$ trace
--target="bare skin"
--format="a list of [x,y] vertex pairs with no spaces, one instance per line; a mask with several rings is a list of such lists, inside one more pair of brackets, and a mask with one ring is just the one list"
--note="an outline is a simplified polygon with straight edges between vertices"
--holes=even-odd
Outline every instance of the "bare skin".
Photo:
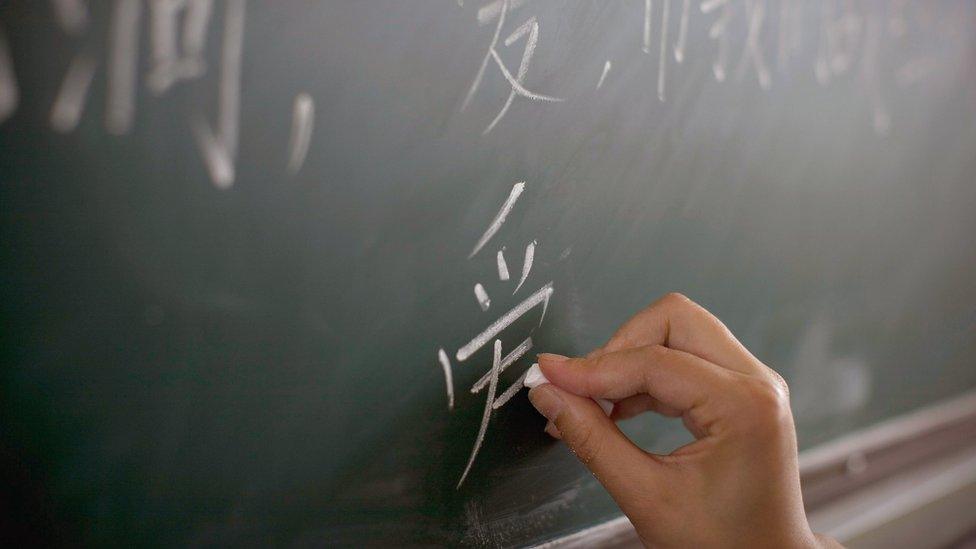
[[[528,395],[533,404],[549,421],[545,431],[564,442],[605,487],[631,521],[644,544],[650,547],[840,547],[839,543],[811,531],[804,512],[799,481],[796,438],[787,385],[780,376],[753,356],[716,317],[681,294],[669,294],[625,322],[605,345],[581,359],[549,354],[539,355],[539,365],[551,383],[534,388]],[[697,440],[666,455],[651,454],[634,445],[617,427],[615,422],[647,411],[680,418]],[[616,403],[609,419],[590,397],[608,399]]]

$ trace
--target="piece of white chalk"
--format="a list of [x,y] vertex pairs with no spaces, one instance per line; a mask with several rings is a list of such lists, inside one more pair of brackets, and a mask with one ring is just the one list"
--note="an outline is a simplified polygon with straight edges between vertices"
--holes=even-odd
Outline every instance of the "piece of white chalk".
[[[541,370],[538,363],[534,363],[527,371],[523,383],[524,386],[531,389],[543,384],[550,383]],[[614,404],[606,399],[594,398],[593,400],[599,405],[608,416],[612,414]]]

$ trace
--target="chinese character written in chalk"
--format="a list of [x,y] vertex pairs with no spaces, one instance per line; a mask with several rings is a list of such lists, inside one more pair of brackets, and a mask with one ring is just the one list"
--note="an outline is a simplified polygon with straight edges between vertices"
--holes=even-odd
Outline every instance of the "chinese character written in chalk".
[[[530,312],[541,307],[539,327],[544,319],[554,289],[551,281],[544,284],[498,318],[480,333],[456,351],[455,358],[458,362],[464,362],[491,342],[492,352],[492,367],[469,388],[472,395],[487,390],[487,394],[481,424],[468,461],[457,485],[461,486],[469,473],[482,444],[492,412],[505,404],[522,388],[525,373],[503,391],[498,390],[499,376],[528,352],[533,344],[531,336],[527,337],[510,351],[502,355],[502,341],[496,337],[509,326]],[[476,256],[497,233],[509,215],[525,188],[525,183],[521,182],[514,185],[508,197],[488,227],[477,242],[468,257],[470,259]],[[517,295],[531,273],[537,242],[532,241],[525,245],[521,274],[511,295]],[[438,359],[444,372],[448,398],[448,409],[454,408],[454,398],[452,368],[450,359],[445,349],[438,349]],[[500,282],[511,282],[504,246],[496,251],[497,276]],[[474,285],[475,298],[481,311],[488,311],[491,306],[491,299],[481,282]]]
[[507,48],[525,37],[525,45],[517,72],[514,76],[501,59],[497,49],[502,30],[510,13],[523,4],[525,0],[495,0],[480,8],[477,15],[480,26],[497,19],[495,30],[487,52],[461,106],[462,112],[467,108],[480,86],[489,62],[494,62],[511,88],[508,97],[499,112],[483,131],[483,135],[490,133],[508,111],[516,96],[523,97],[531,100],[549,102],[560,102],[564,99],[532,92],[526,88],[524,82],[538,42],[539,32],[539,24],[535,16],[530,17],[502,41]]

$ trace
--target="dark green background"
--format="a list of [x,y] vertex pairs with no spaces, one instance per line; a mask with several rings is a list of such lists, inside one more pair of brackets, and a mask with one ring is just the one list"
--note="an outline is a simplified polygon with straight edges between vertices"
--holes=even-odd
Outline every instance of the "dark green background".
[[[481,454],[463,488],[454,488],[475,437],[484,401],[466,391],[491,363],[488,348],[454,369],[458,407],[449,414],[436,350],[454,351],[520,299],[552,279],[556,291],[534,349],[581,354],[604,340],[623,319],[666,291],[682,291],[717,313],[758,356],[790,379],[802,448],[976,386],[976,142],[972,5],[950,1],[907,10],[907,35],[884,33],[877,80],[863,66],[863,41],[851,70],[820,86],[812,72],[823,14],[811,3],[803,12],[801,49],[781,68],[776,63],[777,2],[769,2],[762,39],[773,87],[762,92],[751,70],[736,78],[747,29],[739,3],[732,22],[730,81],[717,84],[710,73],[716,45],[706,37],[712,20],[693,5],[686,62],[669,61],[668,100],[656,99],[658,11],[651,55],[641,52],[642,2],[534,2],[511,13],[502,38],[534,14],[540,25],[539,45],[525,81],[531,90],[568,99],[555,105],[517,98],[503,121],[486,137],[481,132],[504,102],[508,87],[493,64],[468,110],[459,107],[491,39],[492,25],[477,26],[477,3],[434,2],[249,2],[246,22],[240,146],[235,186],[221,192],[209,182],[189,124],[198,113],[214,120],[223,4],[218,2],[209,35],[209,73],[155,98],[146,91],[148,13],[143,10],[139,91],[133,132],[117,138],[103,130],[108,2],[94,2],[92,28],[72,39],[56,26],[48,2],[3,2],[0,15],[21,90],[20,109],[0,126],[0,299],[2,303],[0,406],[5,515],[10,527],[47,541],[155,545],[265,544],[512,545],[541,541],[607,520],[619,513],[610,498],[565,449],[542,434],[543,421],[520,395],[493,416]],[[71,135],[58,135],[47,125],[49,109],[71,56],[87,47],[100,62],[81,123]],[[303,90],[315,98],[316,116],[309,157],[297,177],[284,173],[292,99]],[[494,252],[504,244],[513,274],[521,268],[521,250],[533,238],[539,240],[535,268],[517,297],[495,275]],[[625,427],[645,447],[664,451],[686,439],[679,424],[640,418]],[[501,232],[474,260],[466,256],[516,181],[527,187]],[[937,60],[920,82],[898,86],[897,69],[920,55]],[[508,349],[528,334],[538,319],[538,310],[500,336]],[[891,113],[891,132],[880,137],[871,128],[877,96]],[[470,288],[482,281],[494,301],[488,313],[479,311]],[[889,4],[861,5],[864,14],[888,22]],[[525,42],[499,50],[513,71]],[[675,37],[681,1],[672,1],[670,33]],[[607,59],[614,65],[600,91],[595,84]],[[526,359],[503,376],[509,382],[530,363]]]

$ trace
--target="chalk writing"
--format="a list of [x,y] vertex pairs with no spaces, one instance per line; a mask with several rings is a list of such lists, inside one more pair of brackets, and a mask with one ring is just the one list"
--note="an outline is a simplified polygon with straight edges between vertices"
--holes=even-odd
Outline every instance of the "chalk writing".
[[745,49],[739,63],[737,71],[739,81],[741,81],[749,65],[754,67],[760,87],[764,90],[769,90],[771,83],[771,77],[765,62],[759,39],[765,17],[765,9],[764,0],[746,0],[745,4],[747,12],[748,30]]
[[525,186],[525,182],[515,183],[509,195],[487,228],[477,242],[468,257],[469,259],[474,257],[482,248],[499,230],[514,206],[520,195],[524,192]]
[[661,35],[659,51],[657,94],[660,101],[665,101],[665,84],[667,64],[667,60],[668,24],[670,16],[670,0],[663,0],[661,27]]
[[[199,77],[204,73],[206,66],[202,55],[205,46],[206,32],[212,9],[212,0],[153,0],[150,4],[150,26],[152,66],[147,77],[149,88],[158,95],[163,93],[179,80]],[[178,44],[178,20],[183,15],[182,39]]]
[[52,127],[56,132],[67,133],[73,131],[80,120],[89,89],[94,76],[96,65],[95,59],[91,56],[86,54],[82,54],[75,57],[72,61],[51,110],[50,121]]
[[304,92],[298,94],[294,99],[291,131],[288,148],[289,154],[286,170],[291,174],[295,174],[301,169],[308,152],[313,128],[315,111],[314,102],[310,95]]
[[502,331],[535,307],[541,304],[543,308],[539,323],[541,325],[546,313],[549,301],[553,293],[552,282],[549,282],[499,318],[481,333],[474,337],[457,351],[456,355],[457,361],[464,361]]
[[675,61],[679,64],[683,63],[685,55],[685,48],[687,41],[688,24],[690,13],[690,0],[682,0],[682,9],[680,18],[678,35],[674,48],[674,55]]
[[859,44],[862,26],[862,19],[855,13],[850,5],[843,5],[840,15],[835,15],[835,2],[829,1],[822,4],[822,20],[815,64],[815,75],[819,84],[826,85],[834,77],[844,73],[852,66],[854,56]]
[[653,5],[652,0],[645,0],[644,5],[643,25],[642,46],[643,53],[651,54],[651,29],[653,9]]
[[452,372],[450,361],[444,349],[438,349],[438,359],[444,375],[448,402],[448,406],[449,410],[453,410],[454,406],[454,396]]
[[[708,39],[714,43],[712,72],[717,82],[727,81],[732,48],[742,46],[735,72],[738,82],[753,74],[761,90],[772,87],[771,60],[782,74],[792,58],[801,56],[804,35],[811,37],[812,75],[824,87],[842,75],[851,73],[858,78],[871,105],[871,126],[880,136],[889,132],[892,122],[888,104],[889,82],[901,88],[916,85],[949,65],[936,54],[916,52],[953,34],[947,31],[929,41],[913,34],[915,24],[939,25],[904,0],[895,0],[884,10],[873,10],[850,0],[828,0],[816,3],[788,0],[773,4],[764,0],[699,0],[695,11],[690,0],[683,0],[672,18],[673,0],[652,1],[640,2],[642,26],[633,28],[639,34],[641,51],[651,55],[657,46],[656,96],[665,102],[676,68],[687,60],[693,11],[712,18],[706,26]],[[105,71],[104,126],[108,132],[119,136],[131,132],[136,117],[140,58],[149,59],[144,83],[153,96],[161,97],[179,83],[206,75],[208,32],[218,7],[223,5],[215,117],[191,111],[190,128],[212,184],[221,189],[231,188],[236,178],[242,96],[241,79],[246,2],[242,0],[112,0],[108,14],[106,59],[94,53],[92,41],[71,56],[47,115],[52,130],[69,133],[79,125],[93,90],[104,89],[93,84],[100,71]],[[507,85],[505,100],[481,133],[488,134],[498,127],[519,97],[532,101],[559,102],[567,99],[533,91],[526,81],[540,41],[540,18],[529,13],[506,35],[515,15],[529,5],[528,0],[490,0],[476,10],[477,26],[493,25],[492,37],[460,105],[466,111],[483,86],[489,65],[494,66]],[[295,94],[284,170],[291,175],[299,172],[308,155],[314,123],[315,102],[307,92]],[[102,27],[94,25],[88,0],[49,0],[54,24],[72,38]],[[0,33],[0,124],[16,112],[21,94],[7,37]],[[148,7],[148,55],[139,55],[144,6]],[[615,63],[606,58],[596,81],[596,90],[605,86]],[[499,280],[510,276],[503,251],[496,252]],[[510,68],[505,60],[516,45],[522,44],[517,71]],[[885,57],[888,39],[901,39],[894,49],[908,61]],[[805,28],[804,21],[815,21],[815,28]]]
[[525,38],[525,46],[516,76],[512,75],[502,60],[497,50],[498,41],[504,24],[509,6],[510,0],[502,0],[496,28],[486,54],[463,102],[461,107],[462,111],[466,109],[481,84],[489,60],[494,60],[499,69],[511,88],[510,92],[500,111],[481,133],[488,134],[506,114],[513,102],[515,97],[519,96],[536,101],[559,102],[564,99],[532,92],[524,87],[524,81],[537,45],[539,34],[539,25],[535,17],[531,17],[508,36],[503,43],[508,48],[517,41]]
[[142,3],[138,0],[115,0],[110,27],[110,46],[108,64],[105,124],[107,131],[113,134],[120,135],[128,133],[132,126],[135,109],[135,100],[138,54],[139,24]]
[[528,277],[531,271],[534,260],[535,254],[536,241],[532,241],[526,246],[521,276],[515,289],[512,294],[517,293]]
[[[499,374],[503,373],[511,365],[526,354],[532,348],[533,344],[532,338],[528,337],[521,343],[503,358],[499,370]],[[470,391],[473,395],[479,392],[488,384],[492,372],[488,372],[471,387]]]
[[730,43],[729,24],[732,17],[732,6],[729,0],[704,0],[700,5],[700,9],[703,14],[708,14],[721,8],[721,15],[709,28],[707,37],[717,42],[718,51],[712,66],[714,78],[720,82],[724,82],[726,78]]
[[84,0],[52,0],[52,4],[56,18],[61,28],[71,35],[78,35],[83,33],[87,28],[89,21],[89,14],[87,5]]
[[498,277],[500,281],[508,281],[510,278],[510,276],[506,260],[504,254],[505,248],[504,246],[497,251],[496,258],[497,269],[498,273]]
[[223,30],[217,113],[217,127],[213,130],[206,121],[199,119],[194,121],[193,126],[195,135],[212,181],[216,187],[225,189],[233,185],[235,178],[235,161],[238,143],[241,63],[242,63],[245,5],[244,0],[227,0],[224,13],[225,25]]
[[0,123],[7,119],[16,109],[19,101],[19,89],[14,71],[13,62],[7,46],[6,38],[1,28],[0,31]]
[[[554,292],[553,282],[549,281],[513,307],[456,350],[455,358],[460,364],[468,360],[491,341],[494,347],[492,367],[471,386],[470,393],[477,394],[488,388],[481,425],[466,466],[457,485],[458,489],[467,477],[482,445],[492,411],[498,409],[511,399],[522,386],[524,375],[520,375],[515,382],[499,393],[499,376],[523,357],[534,346],[531,334],[502,358],[502,343],[498,336],[510,326],[540,305],[542,309],[538,326],[542,324],[551,298]],[[515,184],[498,211],[468,256],[469,260],[473,259],[481,248],[498,233],[525,188],[525,181]],[[526,245],[521,275],[512,295],[524,285],[532,271],[537,243],[535,239]],[[450,361],[442,347],[438,352],[438,360],[443,370],[448,388],[449,409],[453,408],[453,386]],[[510,282],[510,275],[504,253],[507,247],[503,246],[496,252],[495,261],[500,282]],[[475,297],[481,311],[487,311],[492,303],[484,285],[480,281],[474,285]]]
[[474,287],[474,291],[478,304],[482,311],[486,311],[489,309],[491,301],[486,291],[481,283],[476,283]]
[[607,60],[605,63],[597,84],[596,89],[600,89],[603,85],[608,74],[612,66],[611,60]]
[[501,348],[502,346],[501,341],[496,339],[493,348],[493,358],[488,393],[482,418],[477,437],[464,470],[455,488],[460,488],[469,473],[471,468],[483,442],[484,438],[490,418],[492,407],[497,389],[500,364]]
[[[208,42],[208,32],[215,4],[214,0],[112,0],[108,16],[105,71],[104,126],[108,133],[121,136],[131,132],[136,119],[140,71],[140,43],[144,5],[148,7],[149,68],[145,72],[145,84],[155,97],[161,97],[180,81],[204,77],[207,69],[204,52]],[[192,111],[189,126],[209,177],[216,188],[227,189],[233,185],[240,132],[241,88],[246,0],[228,0],[218,4],[223,6],[215,119],[212,125],[199,110]],[[48,119],[52,130],[68,134],[78,126],[82,118],[101,65],[92,44],[86,44],[71,57],[49,110]],[[298,173],[307,157],[314,121],[314,101],[309,93],[301,92],[295,96],[285,170],[291,174]],[[58,29],[75,38],[92,28],[89,6],[85,0],[49,0]],[[17,109],[20,93],[6,37],[0,30],[0,124]]]

